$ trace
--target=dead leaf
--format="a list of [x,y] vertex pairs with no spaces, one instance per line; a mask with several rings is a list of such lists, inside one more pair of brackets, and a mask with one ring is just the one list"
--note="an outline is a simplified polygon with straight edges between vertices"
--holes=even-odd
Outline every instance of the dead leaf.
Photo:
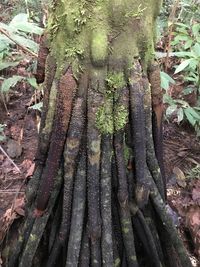
[[15,212],[19,215],[23,217],[25,216],[25,212],[24,209],[23,209],[19,207],[18,206],[15,210]]
[[10,209],[7,209],[3,216],[3,220],[5,224],[6,223],[8,226],[11,222],[12,223],[13,220],[17,218],[17,214],[14,212],[12,208],[8,208]]
[[28,170],[25,176],[25,178],[27,178],[33,175],[35,168],[35,163],[32,163],[32,164]]
[[192,199],[196,202],[200,202],[200,189],[197,188],[193,188],[192,193]]
[[6,158],[3,163],[2,166],[3,173],[6,174],[11,173],[9,172],[13,171],[13,166],[8,158]]
[[20,144],[16,141],[12,139],[10,139],[7,144],[7,154],[12,158],[17,158],[21,156],[22,152],[22,148],[21,144]]
[[18,208],[23,208],[25,204],[24,199],[25,198],[17,198],[14,203],[13,205],[13,209],[16,210]]
[[173,169],[173,173],[176,175],[177,179],[177,183],[180,187],[185,188],[186,186],[186,180],[185,182],[186,178],[185,175],[182,170],[177,167],[174,167]]

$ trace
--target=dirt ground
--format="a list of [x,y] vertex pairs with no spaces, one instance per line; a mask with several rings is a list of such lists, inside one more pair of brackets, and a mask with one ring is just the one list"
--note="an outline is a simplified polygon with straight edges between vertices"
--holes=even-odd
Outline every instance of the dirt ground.
[[[4,105],[0,99],[0,124],[5,124],[4,133],[6,137],[5,141],[0,142],[0,220],[0,240],[2,239],[7,229],[14,218],[23,215],[24,198],[24,191],[26,183],[34,169],[34,158],[37,146],[38,129],[38,119],[37,112],[30,109],[34,95],[34,91],[25,83],[20,83],[10,94],[9,101],[6,105],[9,113],[5,110]],[[13,161],[16,165],[16,166],[11,162]]]

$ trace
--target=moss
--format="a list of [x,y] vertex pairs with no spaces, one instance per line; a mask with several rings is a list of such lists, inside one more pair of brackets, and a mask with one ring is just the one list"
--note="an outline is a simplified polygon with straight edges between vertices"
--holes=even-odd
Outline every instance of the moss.
[[142,4],[139,4],[137,11],[136,13],[135,10],[131,10],[129,11],[125,14],[125,18],[137,18],[137,19],[142,17],[145,9],[146,9],[146,7],[142,8]]
[[115,130],[118,131],[124,128],[126,124],[128,121],[128,113],[127,108],[122,105],[117,105],[116,109],[115,107],[114,116],[114,120]]
[[112,72],[108,73],[108,76],[106,80],[107,84],[110,89],[119,89],[123,88],[126,84],[124,77],[124,76],[123,72]]
[[93,31],[91,45],[91,57],[92,61],[95,66],[100,66],[104,65],[107,59],[108,55],[108,36],[107,31],[103,28],[99,28],[94,30]]
[[112,101],[109,99],[107,99],[103,105],[98,109],[96,116],[96,125],[98,129],[99,129],[101,133],[106,134],[112,134],[114,131],[114,123],[113,116]]
[[118,72],[114,71],[116,72],[109,72],[105,81],[107,87],[104,93],[105,98],[104,103],[98,110],[96,116],[96,125],[100,132],[106,134],[111,134],[115,131],[118,131],[124,128],[128,120],[128,112],[126,107],[122,105],[117,103],[121,90],[122,89],[126,86],[126,82],[125,81],[123,72]]
[[121,70],[124,66],[131,65],[134,57],[140,56],[145,71],[149,60],[155,55],[153,50],[154,42],[153,38],[158,7],[161,1],[149,0],[151,1],[141,0],[140,3],[130,0],[104,0],[100,1],[76,0],[64,0],[62,1],[57,1],[51,8],[48,24],[48,28],[51,38],[51,48],[57,60],[58,69],[57,73],[57,77],[61,76],[62,69],[65,68],[65,64],[72,64],[72,68],[76,77],[86,67],[90,64],[94,66],[101,67],[107,64],[109,59],[109,65],[117,66]]

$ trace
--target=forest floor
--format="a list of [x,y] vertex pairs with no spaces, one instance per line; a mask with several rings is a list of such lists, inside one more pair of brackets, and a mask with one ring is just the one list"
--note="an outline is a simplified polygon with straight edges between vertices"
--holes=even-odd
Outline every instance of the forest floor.
[[[30,108],[37,97],[32,89],[26,83],[20,82],[9,94],[9,100],[6,105],[9,113],[5,110],[4,105],[0,101],[0,124],[6,124],[4,131],[6,137],[5,141],[0,142],[1,149],[8,154],[7,156],[0,150],[0,243],[13,221],[14,220],[24,215],[24,195],[25,187],[34,170],[34,158],[37,146],[38,138],[38,126],[39,121],[38,112]],[[171,214],[189,251],[194,266],[198,266],[197,258],[200,253],[200,233],[199,229],[200,223],[200,143],[194,132],[187,126],[177,126],[175,123],[164,123],[164,157],[167,180],[167,191],[169,203],[172,209]],[[15,167],[11,160],[17,165]]]

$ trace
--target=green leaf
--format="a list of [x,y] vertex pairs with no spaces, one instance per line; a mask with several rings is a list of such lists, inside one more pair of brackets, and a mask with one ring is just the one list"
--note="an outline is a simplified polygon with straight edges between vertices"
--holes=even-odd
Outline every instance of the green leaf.
[[17,15],[16,15],[10,23],[9,25],[13,27],[15,27],[15,29],[23,31],[29,33],[34,33],[40,35],[42,34],[43,30],[42,28],[38,27],[35,23],[31,22],[28,21],[28,17],[27,14],[21,13]]
[[8,44],[4,38],[3,37],[2,39],[0,35],[0,52],[7,50],[9,47],[9,42]]
[[185,57],[191,57],[192,55],[192,53],[190,52],[186,52],[180,51],[182,52],[174,52],[174,55],[178,57],[184,58]]
[[163,98],[163,102],[168,104],[171,105],[175,105],[175,102],[173,98],[167,94],[164,94]]
[[193,40],[191,39],[189,40],[187,40],[184,46],[185,51],[186,50],[192,46],[193,42]]
[[186,116],[188,120],[192,126],[195,126],[196,122],[196,121],[192,115],[191,114],[189,110],[187,109],[189,108],[185,109],[184,108],[184,113]]
[[195,88],[188,87],[184,89],[183,92],[184,95],[188,95],[192,93],[195,89]]
[[200,57],[200,44],[198,43],[196,43],[192,49],[195,53],[196,56],[199,57]]
[[193,109],[195,108],[189,107],[187,108],[188,112],[190,112],[191,115],[196,119],[200,121],[200,113],[198,113],[198,112]]
[[37,43],[32,40],[29,39],[22,36],[16,35],[18,34],[13,34],[12,38],[16,41],[21,45],[24,46],[37,53],[39,46]]
[[176,111],[177,111],[177,105],[170,105],[166,110],[166,116],[169,117]]
[[43,33],[43,29],[32,23],[28,23],[28,22],[25,24],[18,22],[20,23],[15,24],[15,26],[17,29],[27,33],[36,34],[41,35]]
[[6,127],[6,124],[0,124],[0,133],[2,133],[3,132],[5,127]]
[[176,22],[175,25],[186,28],[190,28],[189,27],[187,24]]
[[169,86],[170,83],[175,84],[175,81],[166,73],[161,71],[160,73],[161,81],[161,87],[166,90],[170,87]]
[[2,135],[0,135],[0,141],[5,141],[6,137]]
[[176,31],[180,33],[182,33],[186,35],[188,35],[188,31],[184,28],[177,28],[177,30]]
[[177,111],[177,122],[179,123],[183,120],[184,116],[183,108],[179,108]]
[[0,71],[7,68],[12,67],[18,66],[17,65],[21,62],[0,62]]
[[176,99],[175,102],[181,105],[185,108],[189,106],[189,104],[185,101],[180,99]]
[[1,86],[1,91],[4,92],[8,92],[10,88],[14,87],[18,82],[24,79],[24,77],[22,76],[13,76],[9,78],[4,80]]
[[29,107],[29,109],[32,109],[37,110],[41,112],[42,111],[43,103],[44,102],[40,102],[34,105]]
[[197,23],[193,25],[192,28],[192,32],[195,37],[199,35],[200,33],[200,24],[198,23]]
[[199,59],[193,58],[192,57],[189,65],[189,66],[194,72],[197,68],[199,64]]
[[38,89],[38,85],[35,78],[27,78],[27,81],[33,88]]
[[176,69],[175,74],[176,74],[182,71],[183,70],[190,64],[191,60],[192,59],[186,59],[188,60],[184,60]]

